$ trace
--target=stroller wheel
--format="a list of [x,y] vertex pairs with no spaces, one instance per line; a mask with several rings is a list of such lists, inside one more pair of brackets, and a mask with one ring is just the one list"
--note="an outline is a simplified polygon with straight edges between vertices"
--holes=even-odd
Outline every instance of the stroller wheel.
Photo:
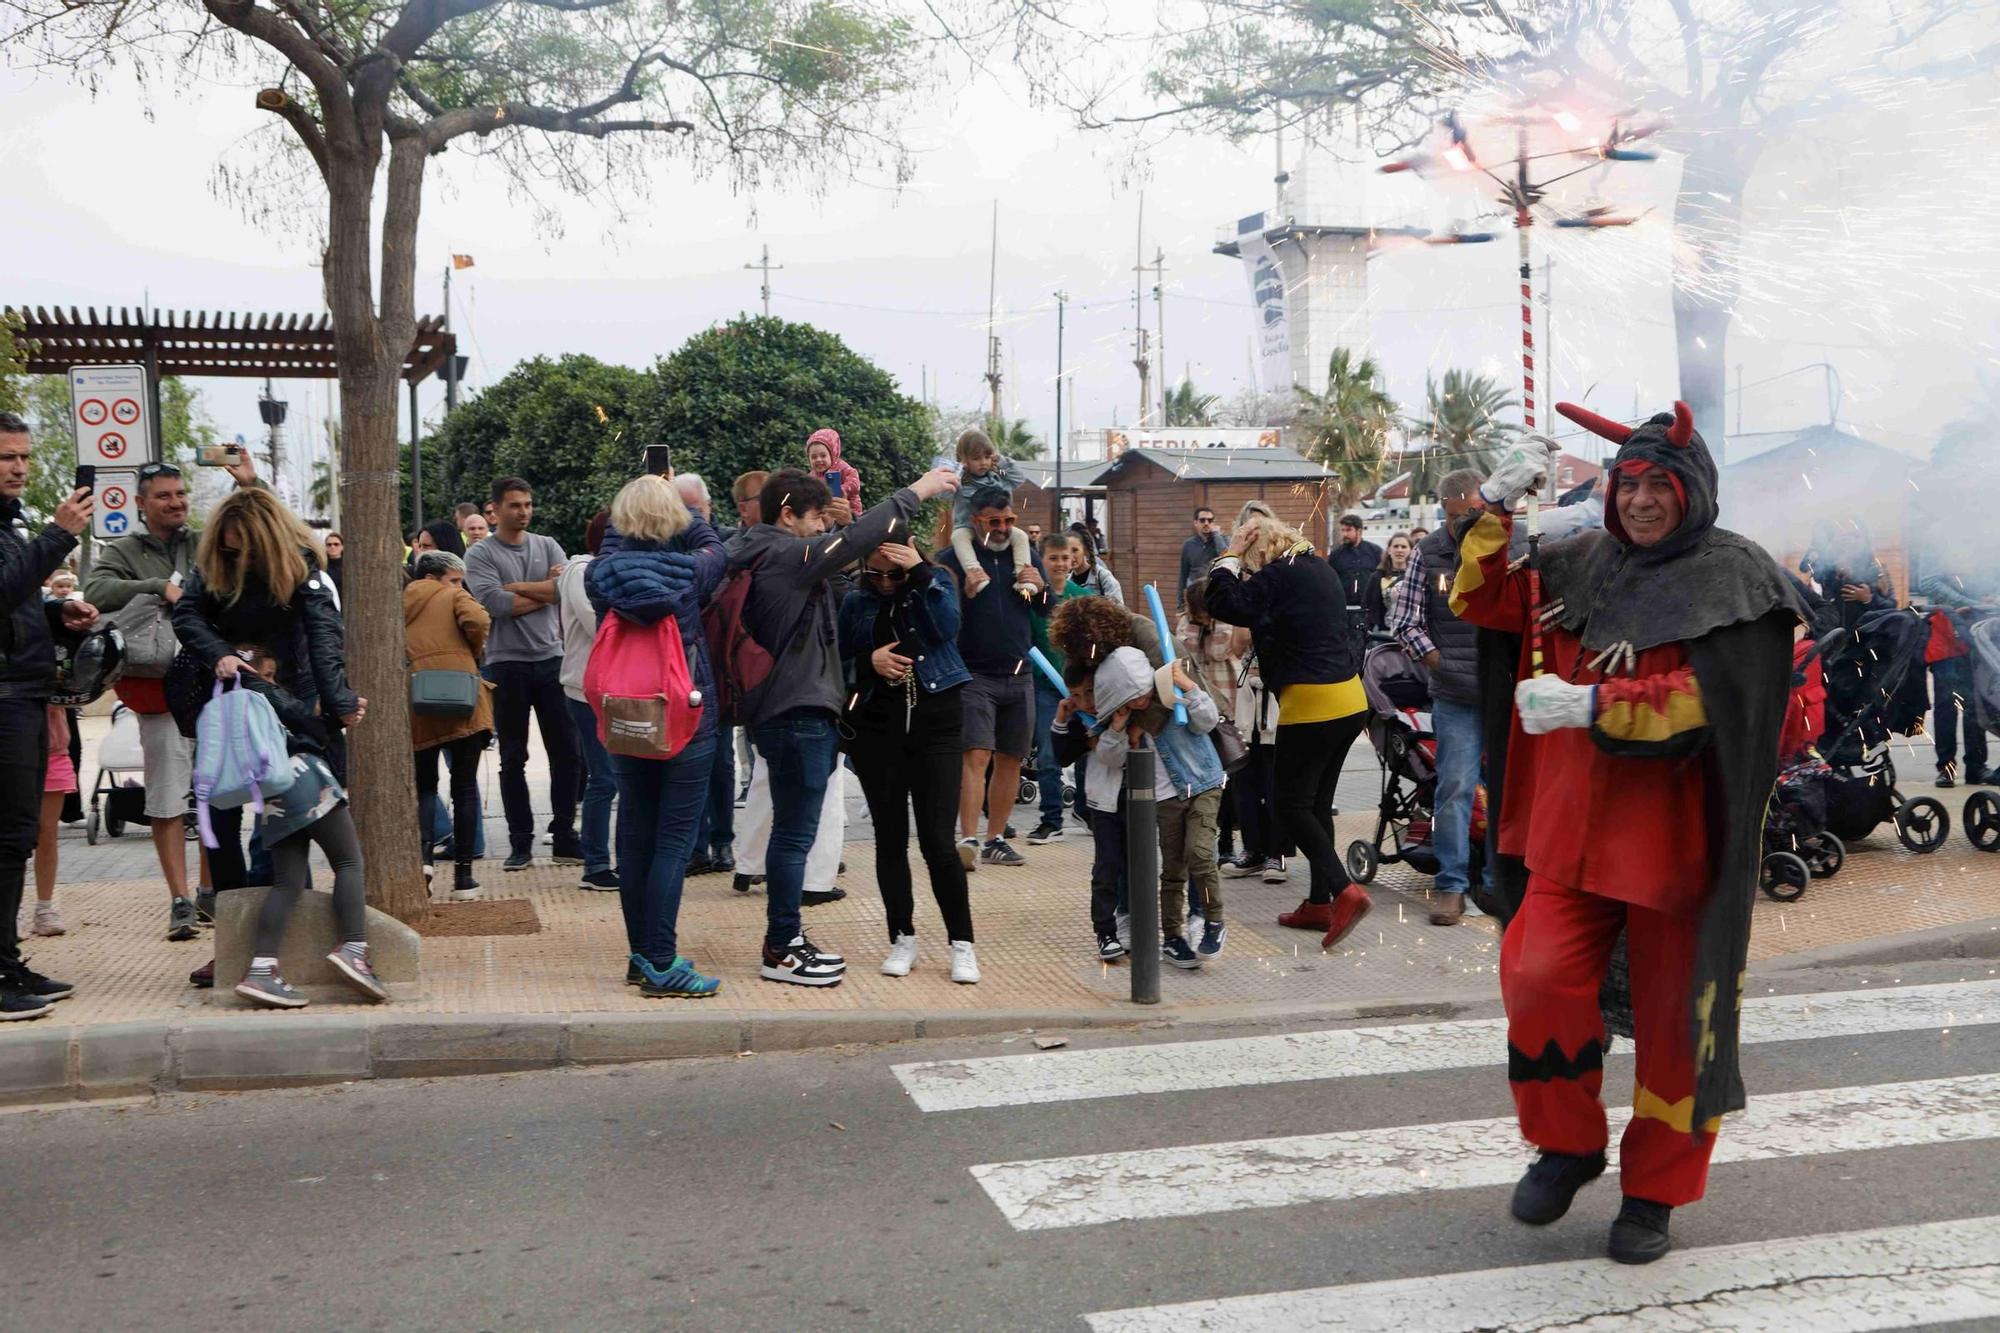
[[104,830],[110,836],[115,838],[123,835],[126,825],[125,820],[114,814],[106,814],[103,824]]
[[1076,789],[1073,783],[1065,782],[1062,786],[1062,800],[1065,808],[1073,807],[1076,800]]
[[1964,804],[1963,815],[1966,834],[1976,849],[1991,852],[2000,851],[2000,796],[1988,791],[1979,791],[1971,795]]
[[1034,780],[1025,777],[1020,780],[1017,804],[1026,805],[1033,804],[1037,801],[1039,793],[1038,783]]
[[1894,821],[1898,837],[1909,850],[1919,853],[1935,852],[1945,843],[1950,829],[1949,815],[1942,803],[1931,797],[1917,797],[1902,803],[1895,812]]
[[1844,864],[1845,853],[1844,846],[1836,836],[1829,832],[1823,832],[1803,841],[1799,852],[1814,879],[1825,879],[1836,875]]
[[1345,856],[1345,866],[1350,876],[1356,883],[1365,884],[1372,882],[1379,867],[1379,852],[1373,843],[1358,839],[1350,843]]
[[1811,875],[1804,860],[1796,854],[1784,852],[1766,854],[1761,862],[1760,887],[1765,894],[1776,901],[1791,902],[1801,897],[1810,880]]
[[88,813],[86,825],[86,835],[88,844],[94,846],[99,842],[102,819],[101,810],[98,802],[94,799]]

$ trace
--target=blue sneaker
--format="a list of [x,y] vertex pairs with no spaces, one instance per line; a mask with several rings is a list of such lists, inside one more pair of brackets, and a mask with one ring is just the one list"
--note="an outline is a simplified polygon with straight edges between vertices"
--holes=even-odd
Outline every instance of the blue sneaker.
[[1200,941],[1196,947],[1197,953],[1204,958],[1218,957],[1223,951],[1226,941],[1226,924],[1220,921],[1207,921],[1204,925]]
[[639,987],[641,995],[652,998],[705,998],[718,994],[721,984],[719,979],[699,974],[685,958],[677,955],[668,968],[661,969],[642,958],[636,958],[642,977]]

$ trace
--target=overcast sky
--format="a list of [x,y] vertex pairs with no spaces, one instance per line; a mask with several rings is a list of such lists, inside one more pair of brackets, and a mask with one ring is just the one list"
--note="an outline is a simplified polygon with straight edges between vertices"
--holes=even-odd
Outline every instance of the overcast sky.
[[[1132,294],[1140,189],[1145,191],[1145,255],[1166,251],[1166,369],[1226,398],[1251,377],[1249,289],[1241,265],[1210,252],[1222,228],[1272,203],[1273,146],[1178,138],[1154,149],[1137,170],[1122,139],[1073,131],[1057,113],[1030,109],[1017,89],[987,84],[958,94],[909,132],[920,151],[915,182],[898,193],[871,182],[837,186],[822,197],[767,195],[752,202],[663,166],[648,201],[621,225],[592,204],[567,205],[562,236],[546,236],[497,170],[457,151],[432,161],[422,226],[419,313],[436,312],[448,254],[471,253],[478,267],[456,276],[453,300],[477,387],[529,355],[579,352],[644,367],[699,329],[757,306],[758,275],[742,267],[770,245],[774,313],[833,330],[915,392],[949,407],[982,403],[991,208],[999,200],[998,286],[1008,410],[1047,434],[1055,417],[1055,290],[1072,296],[1065,348],[1083,426],[1133,421]],[[1744,376],[1743,429],[1776,430],[1826,419],[1825,372],[1800,369],[1824,360],[1838,368],[1841,424],[1892,446],[1923,453],[1940,427],[1973,406],[1977,368],[1996,365],[1992,94],[1976,110],[1952,101],[1833,127],[1803,149],[1767,158],[1752,197],[1753,262],[1766,277],[1741,306],[1728,357]],[[0,222],[0,252],[10,257],[0,303],[161,306],[266,311],[323,309],[310,229],[264,230],[214,187],[218,165],[243,166],[274,141],[243,87],[145,95],[114,77],[97,99],[62,81],[0,69],[7,123],[0,162],[12,201]],[[1616,416],[1669,405],[1675,390],[1668,259],[1677,165],[1671,158],[1576,187],[1650,216],[1630,233],[1555,236],[1554,397],[1582,397]],[[1512,238],[1499,245],[1391,250],[1370,264],[1370,340],[1399,402],[1420,404],[1425,372],[1468,366],[1518,386]],[[1340,191],[1314,191],[1322,223],[1444,222],[1456,203],[1422,182],[1353,171]],[[257,431],[253,384],[213,379],[200,387],[225,434]],[[296,381],[282,389],[299,421],[325,415],[332,385]],[[302,193],[293,206],[303,218],[324,209],[320,196]]]

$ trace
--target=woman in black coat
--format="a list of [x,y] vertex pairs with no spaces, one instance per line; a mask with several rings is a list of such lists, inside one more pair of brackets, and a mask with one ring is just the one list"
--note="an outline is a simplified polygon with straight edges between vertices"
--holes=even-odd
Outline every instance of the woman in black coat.
[[1337,849],[1332,811],[1344,759],[1366,725],[1367,707],[1344,614],[1345,596],[1339,577],[1299,531],[1259,515],[1237,530],[1226,553],[1211,568],[1207,607],[1215,620],[1250,629],[1265,688],[1279,698],[1276,756],[1278,816],[1312,867],[1308,898],[1295,911],[1279,914],[1280,925],[1323,932],[1322,947],[1330,948],[1352,930],[1372,905],[1368,893],[1349,879]]

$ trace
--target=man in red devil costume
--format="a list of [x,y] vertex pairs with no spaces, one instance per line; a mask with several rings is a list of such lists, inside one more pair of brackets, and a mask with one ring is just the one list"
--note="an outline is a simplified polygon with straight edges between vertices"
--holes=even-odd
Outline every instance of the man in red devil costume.
[[1509,561],[1510,509],[1551,470],[1558,446],[1530,435],[1492,473],[1464,532],[1452,606],[1466,621],[1524,636],[1501,790],[1500,852],[1526,861],[1526,892],[1504,935],[1500,979],[1509,1022],[1509,1073],[1523,1134],[1541,1150],[1512,1197],[1515,1218],[1539,1226],[1562,1217],[1579,1189],[1604,1171],[1609,1126],[1599,1097],[1605,1036],[1599,989],[1622,932],[1626,942],[1638,1067],[1633,1113],[1620,1144],[1624,1204],[1610,1232],[1609,1253],[1620,1262],[1646,1263],[1667,1253],[1670,1209],[1701,1197],[1720,1115],[1745,1105],[1737,1058],[1737,1027],[1765,804],[1772,785],[1790,672],[1793,628],[1804,612],[1774,560],[1747,539],[1717,528],[1717,469],[1684,403],[1632,429],[1563,403],[1561,413],[1616,444],[1603,529],[1581,533],[1519,563]]

